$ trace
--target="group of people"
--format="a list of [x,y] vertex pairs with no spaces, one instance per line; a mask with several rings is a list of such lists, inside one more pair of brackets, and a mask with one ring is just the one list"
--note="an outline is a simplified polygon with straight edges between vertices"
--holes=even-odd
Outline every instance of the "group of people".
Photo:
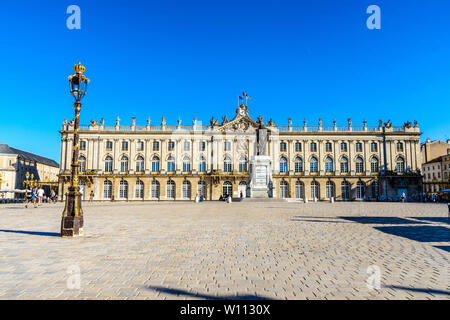
[[30,190],[26,190],[26,192],[25,196],[26,200],[25,208],[28,208],[28,205],[32,203],[34,207],[35,208],[42,205],[42,203],[56,203],[57,199],[56,191],[52,190],[51,191],[49,196],[45,195],[45,190],[41,187],[35,187]]

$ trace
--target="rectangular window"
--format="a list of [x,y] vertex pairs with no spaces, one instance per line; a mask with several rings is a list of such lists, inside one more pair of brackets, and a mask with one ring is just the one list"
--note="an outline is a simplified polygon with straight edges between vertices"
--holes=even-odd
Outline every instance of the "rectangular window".
[[310,144],[310,148],[311,150],[309,151],[313,152],[317,152],[317,144],[313,142],[313,143]]
[[345,143],[341,143],[341,152],[347,152],[347,144]]
[[159,142],[158,141],[154,141],[153,144],[153,151],[159,151]]
[[189,141],[185,141],[184,144],[184,151],[190,151],[190,142]]
[[227,141],[225,141],[224,144],[224,151],[230,151],[231,149],[231,142]]
[[371,152],[377,152],[377,144],[376,143],[372,143],[371,146]]
[[140,141],[138,141],[137,144],[136,148],[138,152],[139,151],[143,151],[144,149],[144,142]]
[[173,151],[174,149],[175,144],[174,141],[169,141],[168,144],[168,151]]
[[108,151],[112,151],[113,145],[112,141],[107,141],[106,144],[106,150]]
[[201,151],[205,151],[206,147],[206,143],[204,141],[200,141],[199,144],[199,150]]
[[332,152],[332,144],[330,143],[326,143],[326,152]]
[[362,143],[356,143],[356,152],[362,152]]
[[295,147],[296,152],[301,152],[302,151],[301,144],[300,142],[296,142]]
[[128,149],[128,142],[127,141],[123,141],[122,144],[122,151],[127,151]]
[[80,150],[84,150],[82,151],[86,150],[86,141],[80,141]]

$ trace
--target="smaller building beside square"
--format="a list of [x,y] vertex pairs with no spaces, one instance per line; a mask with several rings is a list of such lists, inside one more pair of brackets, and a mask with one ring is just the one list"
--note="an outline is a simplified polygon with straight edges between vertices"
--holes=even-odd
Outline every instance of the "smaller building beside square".
[[4,190],[3,197],[8,199],[23,198],[23,194],[12,192],[15,190],[23,190],[26,188],[25,183],[27,171],[30,175],[33,174],[34,180],[40,181],[48,196],[51,187],[56,188],[58,184],[59,164],[53,160],[25,151],[14,148],[4,143],[0,143],[0,190]]

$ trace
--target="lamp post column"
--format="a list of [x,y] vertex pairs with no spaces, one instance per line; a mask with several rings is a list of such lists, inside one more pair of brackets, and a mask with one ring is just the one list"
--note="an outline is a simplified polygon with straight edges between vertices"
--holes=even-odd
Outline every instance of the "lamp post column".
[[74,132],[71,167],[72,168],[70,186],[68,189],[69,191],[66,198],[65,208],[62,215],[61,226],[61,237],[69,237],[82,236],[84,223],[83,216],[83,211],[81,205],[81,195],[78,180],[79,158],[79,119],[81,108],[81,99],[85,94],[89,80],[83,74],[86,68],[80,64],[74,66],[75,74],[70,76],[69,77],[71,88],[71,92],[75,99],[74,107],[75,111],[74,126]]

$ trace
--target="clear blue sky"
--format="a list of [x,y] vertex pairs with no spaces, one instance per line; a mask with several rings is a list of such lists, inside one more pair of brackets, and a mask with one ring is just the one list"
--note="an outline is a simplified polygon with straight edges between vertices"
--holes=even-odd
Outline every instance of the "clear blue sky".
[[[0,28],[2,37],[0,91],[0,142],[54,159],[59,162],[60,142],[59,130],[64,118],[72,119],[73,111],[67,76],[73,72],[72,66],[80,60],[87,68],[86,74],[92,81],[83,103],[81,122],[87,124],[93,119],[105,118],[107,124],[114,124],[115,118],[120,115],[122,124],[130,124],[133,116],[137,116],[137,124],[145,124],[148,117],[157,125],[165,115],[169,124],[176,124],[179,115],[185,124],[191,124],[193,116],[208,124],[211,117],[234,116],[238,95],[245,91],[252,97],[249,106],[251,116],[255,118],[261,113],[267,121],[271,116],[277,125],[287,125],[287,118],[292,117],[294,125],[301,125],[305,117],[312,126],[322,117],[324,125],[331,125],[334,118],[343,126],[349,116],[359,126],[365,118],[370,126],[391,119],[394,125],[402,125],[407,120],[418,120],[425,139],[450,139],[450,2],[446,0],[417,0],[275,1],[219,0],[197,1],[192,0],[167,1],[91,1],[18,1],[2,2],[0,10]],[[370,30],[366,28],[367,8],[371,3],[381,7],[381,30]],[[81,30],[67,30],[67,6],[75,4],[81,8]]]

